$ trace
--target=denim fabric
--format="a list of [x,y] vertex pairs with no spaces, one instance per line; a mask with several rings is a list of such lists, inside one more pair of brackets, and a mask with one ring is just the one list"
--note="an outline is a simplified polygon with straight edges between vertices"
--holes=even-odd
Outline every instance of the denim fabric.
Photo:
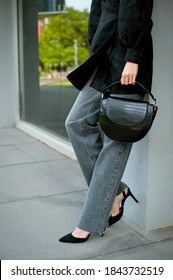
[[66,127],[69,137],[74,149],[81,168],[88,185],[88,190],[86,198],[79,222],[77,226],[81,229],[91,232],[93,234],[100,234],[105,230],[111,210],[111,209],[115,196],[123,190],[126,185],[121,180],[132,146],[132,143],[124,143],[113,141],[106,136],[102,137],[98,122],[101,93],[93,88],[89,86],[92,79],[92,76],[91,78],[80,93],[69,114],[66,121]]

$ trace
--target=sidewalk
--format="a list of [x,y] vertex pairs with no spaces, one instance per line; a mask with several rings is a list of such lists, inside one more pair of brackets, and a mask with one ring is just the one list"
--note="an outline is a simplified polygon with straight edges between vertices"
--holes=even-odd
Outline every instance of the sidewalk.
[[154,231],[149,233],[138,233],[122,221],[108,229],[106,234],[102,237],[91,237],[88,242],[81,244],[65,244],[57,241],[60,237],[72,231],[79,217],[80,212],[86,193],[86,185],[78,165],[77,161],[72,160],[58,153],[44,144],[16,129],[0,129],[0,259],[8,260],[23,260],[27,259],[34,260],[61,260],[68,259],[115,260],[130,259],[140,260],[142,259],[173,260],[173,227],[167,229]]

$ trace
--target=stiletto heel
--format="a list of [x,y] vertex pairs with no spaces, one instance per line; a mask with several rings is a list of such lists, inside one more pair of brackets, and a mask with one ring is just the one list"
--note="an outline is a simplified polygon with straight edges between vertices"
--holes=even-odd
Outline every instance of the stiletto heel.
[[128,193],[126,194],[124,189],[123,192],[122,191],[124,197],[121,203],[120,211],[116,216],[112,216],[112,214],[109,218],[108,223],[108,227],[116,223],[122,218],[124,210],[124,204],[127,198],[130,196],[134,199],[137,204],[138,202],[138,201],[134,195],[132,193],[129,187],[125,187],[128,189]]
[[131,196],[136,202],[137,204],[139,202],[136,198],[132,193],[128,187],[128,196],[126,197]]

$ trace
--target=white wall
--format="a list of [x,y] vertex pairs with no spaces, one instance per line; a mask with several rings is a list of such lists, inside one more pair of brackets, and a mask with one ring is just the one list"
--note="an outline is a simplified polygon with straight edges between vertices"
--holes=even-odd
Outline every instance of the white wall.
[[17,15],[16,10],[16,0],[0,0],[0,60],[0,128],[4,127],[15,126],[15,121],[18,116],[18,72],[17,51],[17,28],[16,19]]
[[130,221],[133,225],[147,230],[151,230],[159,228],[166,227],[173,225],[173,139],[173,67],[173,39],[172,35],[173,21],[172,13],[173,9],[173,2],[170,0],[155,0],[153,16],[154,25],[153,30],[154,56],[153,86],[152,90],[157,99],[157,103],[159,108],[158,113],[150,133],[145,139],[138,143],[134,144],[133,150],[129,160],[125,174],[124,179],[131,184],[133,192],[140,199],[140,204],[135,204],[129,197],[126,212],[127,222]]
[[148,176],[149,187],[147,199],[147,207],[146,222],[147,228],[165,227],[173,224],[173,148],[173,91],[173,35],[173,0],[155,0],[154,19],[155,24],[153,32],[154,40],[154,70],[153,89],[158,100],[159,110],[155,126],[153,128],[153,132],[150,136],[149,143],[149,163],[148,167],[149,171]]

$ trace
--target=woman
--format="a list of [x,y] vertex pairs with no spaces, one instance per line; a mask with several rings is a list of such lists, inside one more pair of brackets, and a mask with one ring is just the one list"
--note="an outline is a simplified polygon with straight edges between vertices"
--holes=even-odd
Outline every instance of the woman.
[[[80,93],[66,121],[66,128],[88,186],[88,190],[87,194],[78,225],[72,232],[60,238],[59,242],[67,242],[74,243],[85,242],[91,234],[103,235],[106,227],[116,223],[122,217],[124,202],[128,196],[131,196],[137,201],[126,184],[121,181],[126,164],[133,144],[114,141],[105,136],[102,138],[98,123],[99,110],[101,93],[105,87],[116,81],[121,80],[121,86],[111,89],[115,92],[122,95],[124,91],[134,99],[134,91],[139,92],[135,84],[136,80],[149,89],[151,88],[152,74],[152,40],[151,36],[152,22],[151,17],[153,5],[153,0],[93,0],[91,6],[88,31],[90,46],[90,58],[78,68],[68,75],[68,77],[75,87],[79,89]],[[135,95],[139,99],[143,98],[142,92]]]

